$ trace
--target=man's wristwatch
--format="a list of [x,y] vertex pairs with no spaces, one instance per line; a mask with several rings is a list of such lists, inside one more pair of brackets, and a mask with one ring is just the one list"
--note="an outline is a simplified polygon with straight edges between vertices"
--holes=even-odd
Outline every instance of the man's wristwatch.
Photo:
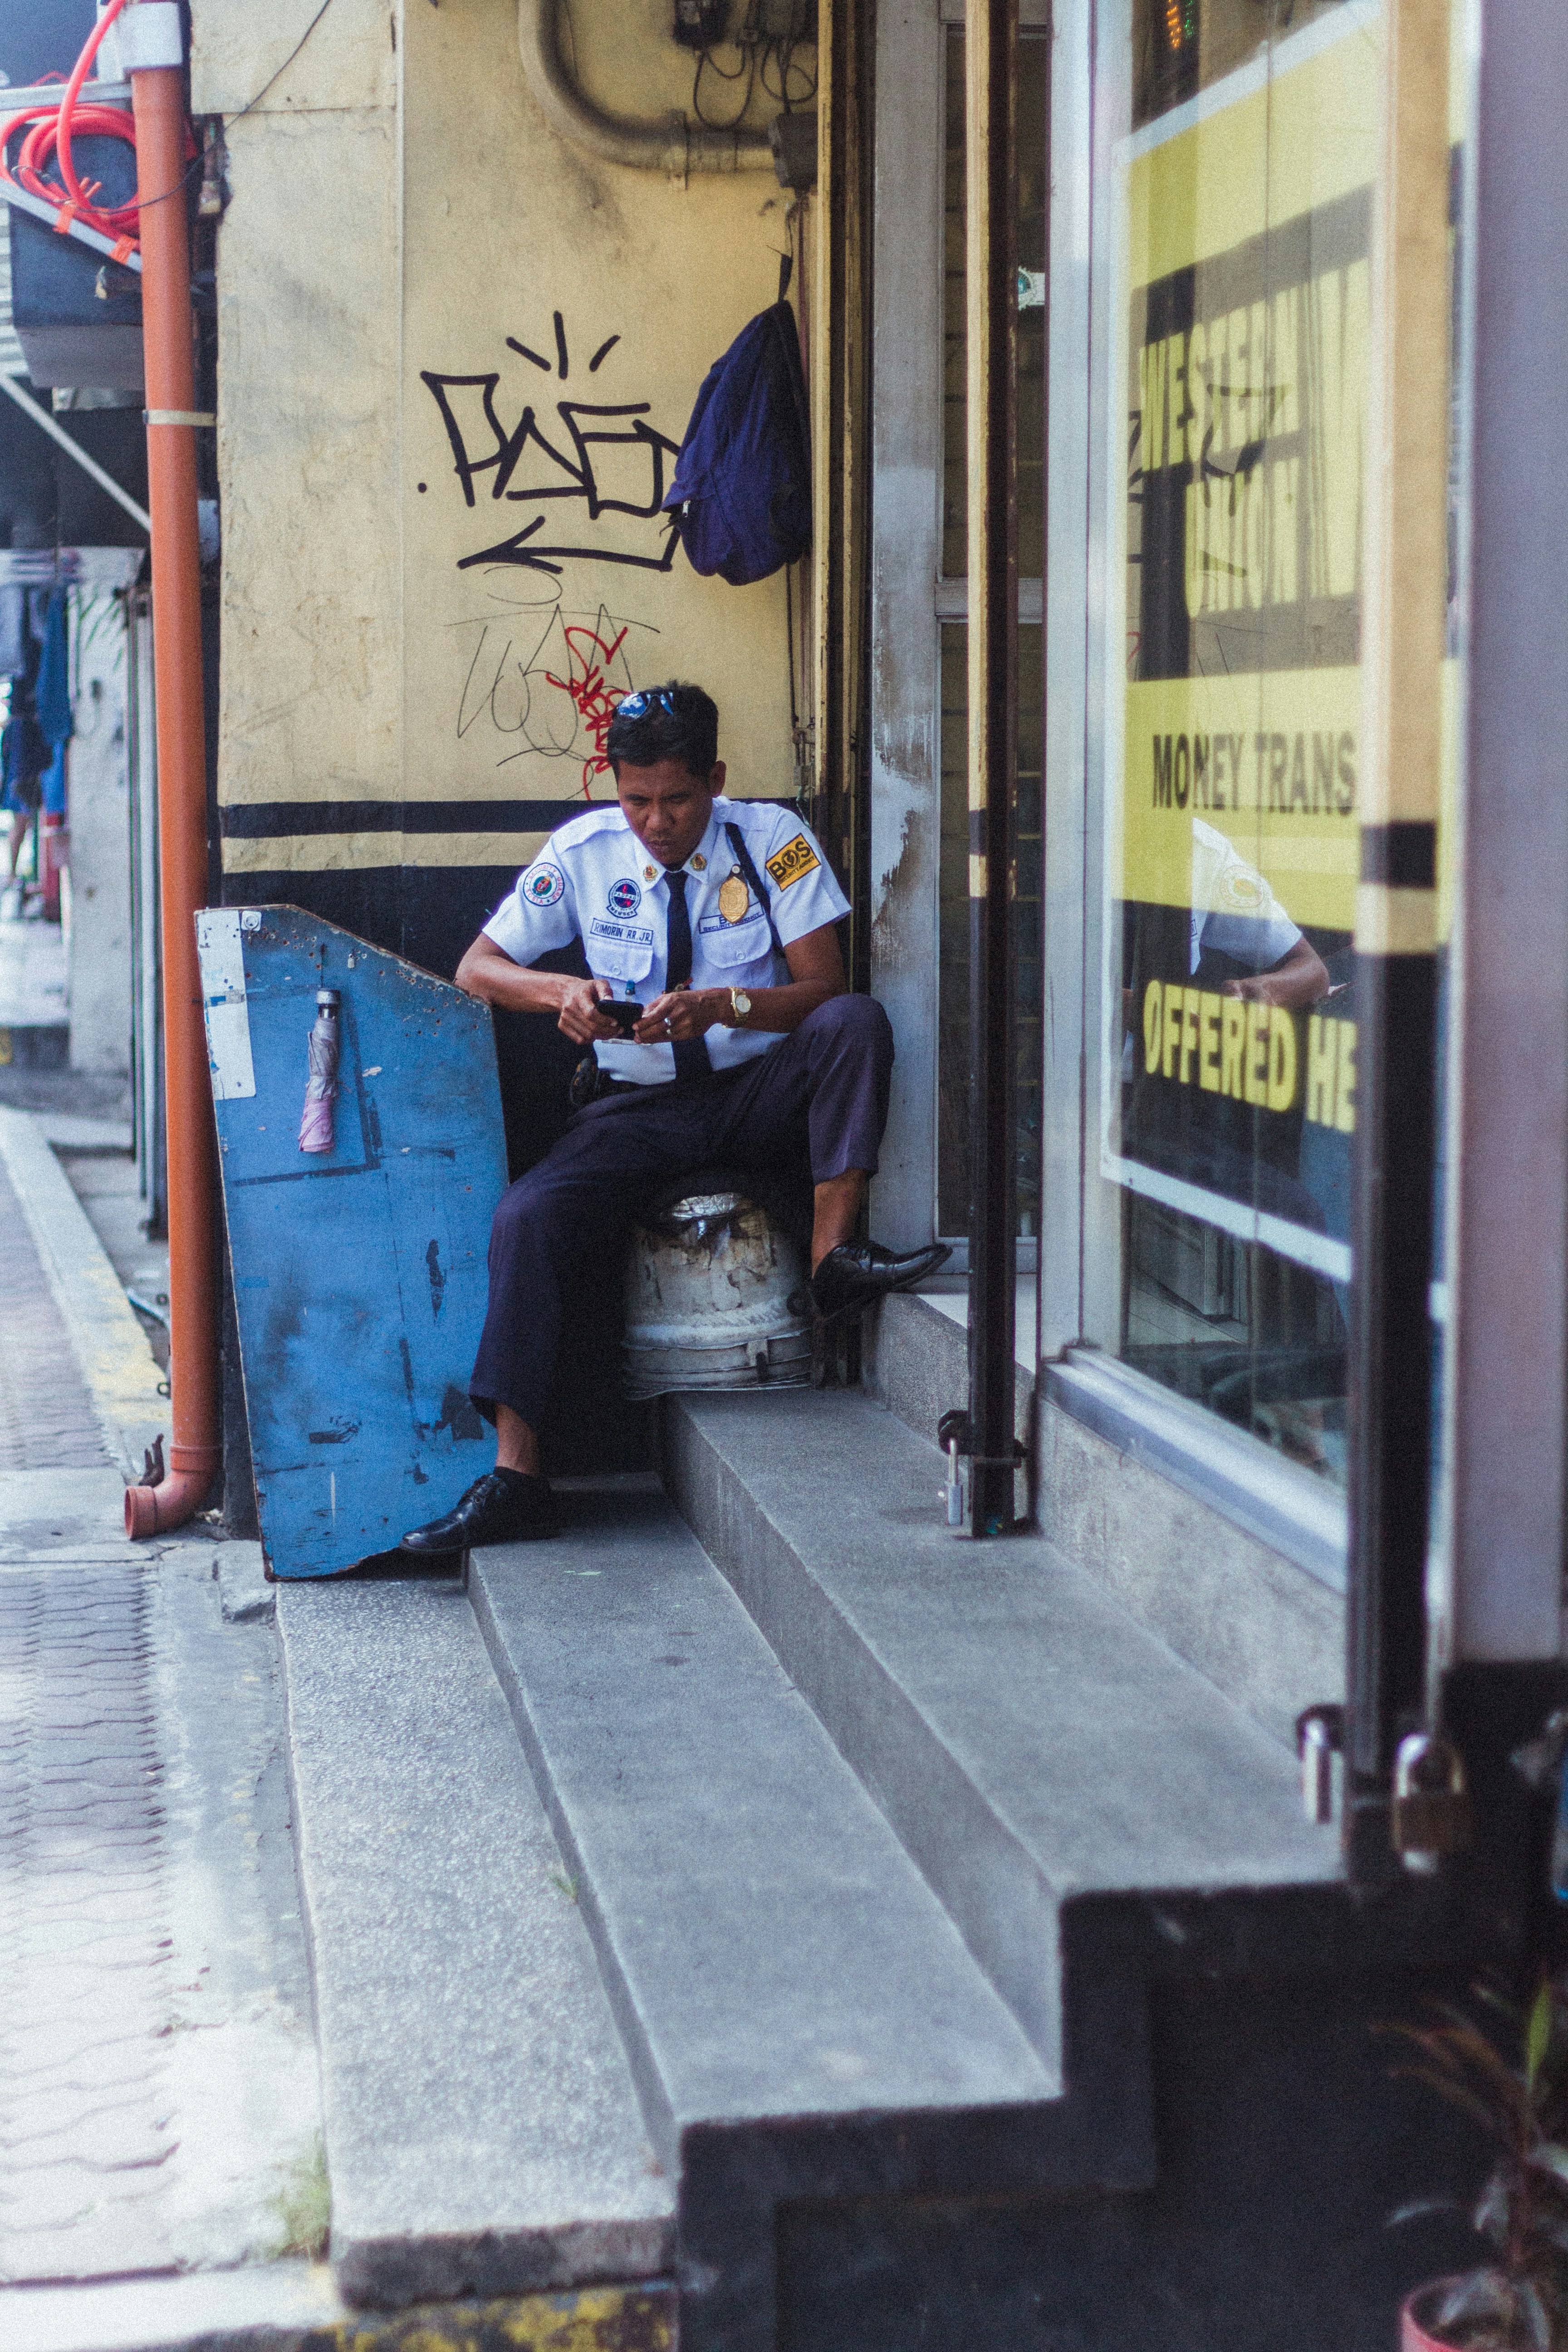
[[731,1026],[740,1026],[752,1011],[752,1000],[745,991],[731,986],[730,992],[731,1013]]

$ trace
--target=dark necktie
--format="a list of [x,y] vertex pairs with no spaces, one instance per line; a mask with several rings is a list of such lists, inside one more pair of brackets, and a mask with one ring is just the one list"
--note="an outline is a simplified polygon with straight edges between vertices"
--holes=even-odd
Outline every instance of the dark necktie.
[[[688,876],[684,868],[665,869],[669,893],[668,922],[666,988],[672,991],[689,982],[692,974],[692,939],[686,897]],[[712,1068],[705,1036],[672,1044],[677,1079],[709,1074]]]

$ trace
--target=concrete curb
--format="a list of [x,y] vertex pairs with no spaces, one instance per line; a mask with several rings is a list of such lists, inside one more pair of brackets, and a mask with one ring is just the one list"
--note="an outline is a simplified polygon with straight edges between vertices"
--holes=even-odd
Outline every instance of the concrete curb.
[[0,1108],[0,1160],[20,1203],[112,1460],[128,1481],[141,1477],[145,1450],[171,1426],[167,1397],[160,1392],[162,1375],[120,1281],[36,1115]]
[[503,2346],[510,2352],[674,2352],[675,2291],[658,2282],[480,2302],[423,2305],[395,2314],[352,2313],[338,2295],[327,2265],[280,2263],[89,2286],[10,2290],[5,2299],[6,2352],[466,2352],[477,2344]]
[[275,1586],[267,1580],[260,1543],[254,1541],[231,1541],[218,1545],[215,1552],[213,1572],[219,1587],[222,1614],[226,1622],[234,1623],[272,1619],[275,1612]]

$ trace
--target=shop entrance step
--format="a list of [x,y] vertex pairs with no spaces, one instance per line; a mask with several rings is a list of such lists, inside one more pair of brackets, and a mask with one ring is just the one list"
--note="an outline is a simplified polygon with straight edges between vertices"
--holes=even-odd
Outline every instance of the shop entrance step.
[[[747,1398],[680,1396],[666,1411],[667,1481],[685,1517],[938,1894],[1049,2067],[1062,2065],[1069,1910],[1098,1935],[1110,1923],[1089,1915],[1112,1898],[1160,1896],[1113,1927],[1123,1941],[1180,1937],[1194,1958],[1228,1916],[1215,1896],[1338,1883],[1338,1838],[1303,1821],[1293,1758],[1043,1539],[1024,1535],[975,1543],[947,1529],[937,1494],[944,1471],[940,1453],[868,1397],[805,1391],[772,1399],[761,1413]],[[1085,1962],[1078,1979],[1089,2001],[1104,1971]]]
[[630,1479],[572,1493],[568,1529],[558,1540],[473,1552],[468,1591],[579,1895],[661,2158],[679,2180],[683,2352],[773,2344],[774,2213],[780,2201],[825,2193],[941,2193],[949,2183],[1009,2185],[1040,2177],[1040,2123],[1061,2107],[1059,2073],[1034,2050],[913,1863],[727,1585],[652,1479]]
[[565,1860],[552,1836],[473,1616],[457,1583],[395,1579],[279,1584],[275,1607],[285,1664],[297,1843],[315,1979],[334,2268],[350,2302],[378,2305],[651,2278],[669,2267],[674,2185],[651,2146]]

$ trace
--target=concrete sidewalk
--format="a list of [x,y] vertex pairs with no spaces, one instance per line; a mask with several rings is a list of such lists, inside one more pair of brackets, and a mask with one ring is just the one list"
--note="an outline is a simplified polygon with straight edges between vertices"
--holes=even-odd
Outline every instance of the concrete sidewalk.
[[[383,1790],[353,1727],[384,1728],[384,1689],[360,1690],[363,1643],[351,1640],[323,1717],[331,1767],[311,1780],[310,1843],[326,1929],[309,1948],[296,1866],[296,1778],[273,1603],[258,1545],[226,1542],[216,1514],[171,1537],[132,1547],[122,1535],[122,1488],[169,1414],[162,1370],[115,1271],[144,1280],[132,1194],[91,1123],[0,1108],[0,2345],[8,2352],[668,2352],[674,2337],[668,2282],[606,2283],[605,2260],[524,2264],[544,2287],[377,2312],[350,2309],[328,2260],[331,2207],[313,2009],[324,1999],[397,2095],[363,2099],[362,2165],[340,2193],[399,2185],[391,2263],[484,2189],[475,2103],[495,2108],[506,2152],[531,2135],[552,2195],[502,2166],[510,2201],[578,2214],[584,2165],[602,2165],[600,2116],[571,2057],[573,2001],[603,1998],[575,1910],[556,1890],[561,1864],[538,1806],[460,1591],[448,1597],[504,1748],[483,1774],[494,1820],[456,1868],[450,1801],[432,1781],[428,1833],[408,1841],[410,1802],[430,1770],[423,1730],[430,1657],[394,1646],[416,1741]],[[635,2189],[661,2246],[669,2196],[633,2164]],[[387,1969],[417,1979],[417,1999],[376,2002]],[[635,2273],[658,2252],[637,2242],[618,2251]],[[489,2082],[465,2056],[477,2037],[491,2052]],[[529,1899],[513,1920],[505,1897],[521,1872]],[[479,1769],[460,1740],[445,1770]],[[641,2138],[634,2101],[620,2138]],[[381,1891],[367,1909],[366,1854]],[[520,2013],[499,2021],[498,1989]],[[459,1962],[475,1983],[456,1998]]]
[[93,2282],[304,2257],[325,2230],[318,2094],[308,1974],[293,1873],[280,1696],[269,1626],[226,1622],[216,1566],[228,1551],[209,1526],[134,1548],[121,1531],[123,1473],[166,1411],[157,1365],[89,1225],[35,1120],[0,1110],[0,1965],[8,1993],[0,2031],[0,2341],[17,2348],[71,2328],[73,2288]]

